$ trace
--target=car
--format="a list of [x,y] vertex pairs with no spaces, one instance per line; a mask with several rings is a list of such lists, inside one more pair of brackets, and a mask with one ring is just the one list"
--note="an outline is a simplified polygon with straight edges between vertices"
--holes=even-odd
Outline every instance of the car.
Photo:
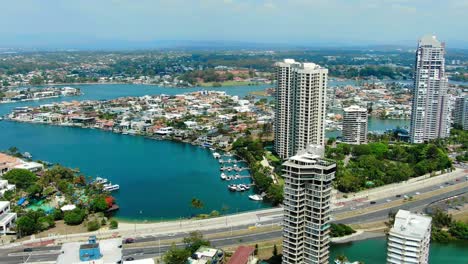
[[387,199],[386,202],[391,202],[392,200],[391,199]]
[[442,186],[439,186],[440,189],[444,188],[444,186],[440,185]]
[[402,196],[406,199],[408,199],[410,197],[407,195]]
[[447,185],[451,184],[449,182],[445,182],[446,186]]
[[376,201],[370,201],[370,204],[376,204]]
[[31,252],[34,250],[31,248],[25,248],[24,247],[23,252]]
[[418,195],[421,193],[419,192],[414,193],[417,195]]
[[127,261],[131,261],[136,260],[132,257],[128,257],[124,260]]
[[126,238],[124,241],[125,244],[130,244],[135,242],[135,239],[133,238]]
[[394,197],[400,198],[402,196],[399,194]]

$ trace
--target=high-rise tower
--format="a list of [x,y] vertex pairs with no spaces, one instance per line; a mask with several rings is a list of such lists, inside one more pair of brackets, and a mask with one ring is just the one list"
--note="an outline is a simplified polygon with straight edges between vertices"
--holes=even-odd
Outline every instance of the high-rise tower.
[[300,151],[296,155],[289,158],[283,165],[283,176],[285,180],[284,192],[283,243],[283,263],[288,264],[316,264],[329,263],[329,243],[330,237],[329,233],[330,221],[332,181],[335,177],[336,165],[334,162],[323,158],[324,154],[324,147],[320,145],[310,145],[306,150]]
[[417,50],[414,77],[414,83],[411,121],[410,138],[412,143],[422,143],[429,140],[447,137],[449,132],[449,121],[447,89],[448,85],[448,81],[445,72],[445,45],[437,40],[435,36],[424,36],[419,41]]
[[363,144],[367,143],[368,121],[368,116],[367,109],[354,105],[344,109],[343,122],[342,137],[342,141],[346,143],[353,144]]
[[326,92],[328,70],[313,63],[299,63],[291,59],[287,59],[282,62],[275,63],[277,80],[276,91],[275,141],[275,152],[282,158],[287,158],[306,148],[310,144],[325,145],[325,139]]

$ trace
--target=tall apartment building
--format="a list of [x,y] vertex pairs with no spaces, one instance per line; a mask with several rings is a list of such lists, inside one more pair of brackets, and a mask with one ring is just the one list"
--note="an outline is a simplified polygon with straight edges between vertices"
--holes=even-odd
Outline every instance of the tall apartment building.
[[368,121],[368,112],[366,108],[359,107],[359,106],[354,105],[344,109],[343,121],[342,136],[342,141],[346,143],[353,144],[363,144],[367,143]]
[[464,95],[456,98],[453,115],[454,119],[454,124],[459,126],[464,130],[468,130],[468,95]]
[[429,140],[447,137],[450,129],[447,91],[448,85],[448,80],[445,73],[445,45],[437,40],[435,36],[424,36],[419,41],[417,50],[414,77],[414,83],[411,122],[410,137],[412,143],[422,143]]
[[277,81],[276,90],[275,140],[275,150],[281,158],[287,158],[304,149],[310,144],[325,145],[325,139],[326,92],[328,70],[313,63],[299,63],[291,59],[287,59],[275,64]]
[[306,263],[311,264],[328,263],[329,255],[329,243],[330,237],[329,232],[330,222],[332,181],[335,177],[336,165],[333,161],[324,159],[324,147],[321,145],[311,145],[305,150],[299,151],[296,155],[289,158],[283,165],[283,175],[285,180],[284,193],[283,244],[283,256],[282,263],[289,264],[299,264]]
[[388,241],[387,264],[428,264],[431,229],[431,224],[432,220],[431,217],[414,214],[405,210],[399,210],[395,217],[395,222],[389,233]]

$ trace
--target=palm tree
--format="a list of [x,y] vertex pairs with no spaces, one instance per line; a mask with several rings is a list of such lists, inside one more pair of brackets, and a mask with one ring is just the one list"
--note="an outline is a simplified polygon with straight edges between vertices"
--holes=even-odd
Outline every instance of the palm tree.
[[349,261],[348,260],[348,259],[345,255],[341,254],[335,258],[339,261],[341,261],[339,262],[343,264]]
[[191,202],[191,206],[196,209],[200,209],[204,207],[204,206],[203,202],[199,199],[195,198],[192,198]]

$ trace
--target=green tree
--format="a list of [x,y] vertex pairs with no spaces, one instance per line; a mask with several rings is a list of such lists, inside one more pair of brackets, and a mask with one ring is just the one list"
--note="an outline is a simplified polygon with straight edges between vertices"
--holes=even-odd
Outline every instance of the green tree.
[[26,216],[19,217],[16,223],[16,227],[18,235],[21,237],[26,235],[30,235],[36,232],[36,224],[35,220],[31,218],[32,217],[26,215]]
[[92,220],[87,223],[87,230],[91,232],[91,231],[95,231],[99,229],[101,227],[100,223],[96,220]]
[[78,225],[82,223],[86,215],[86,214],[84,210],[79,208],[75,208],[74,210],[68,211],[64,213],[64,222],[68,225]]
[[33,173],[28,170],[24,169],[12,169],[5,174],[4,173],[3,178],[7,180],[12,184],[15,184],[18,189],[20,189],[25,190],[37,181],[37,176]]
[[191,206],[196,209],[202,209],[204,206],[203,202],[200,199],[196,198],[192,198],[191,202]]
[[117,221],[113,219],[113,220],[110,221],[110,229],[117,229],[118,227],[118,222]]
[[169,264],[185,264],[187,261],[188,257],[192,256],[191,255],[190,251],[187,249],[183,248],[179,248],[173,243],[167,252],[164,254],[163,259],[164,263]]
[[108,205],[106,202],[105,198],[101,196],[95,198],[91,201],[90,206],[91,210],[95,212],[102,212],[107,210],[108,209]]
[[202,233],[201,233],[197,231],[193,231],[195,232],[190,232],[189,236],[184,238],[183,241],[184,245],[185,243],[185,248],[192,254],[196,252],[196,250],[202,246],[210,246],[210,242],[209,241],[204,239]]

